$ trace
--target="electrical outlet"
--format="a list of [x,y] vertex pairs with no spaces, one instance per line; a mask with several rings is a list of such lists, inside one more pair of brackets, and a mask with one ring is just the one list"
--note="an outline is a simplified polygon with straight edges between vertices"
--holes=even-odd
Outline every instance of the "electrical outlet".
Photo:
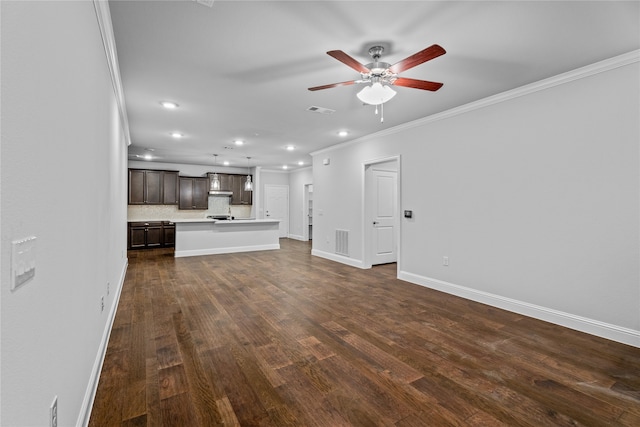
[[103,312],[104,308],[104,296],[101,296],[101,302],[100,300],[101,308],[101,312]]
[[59,397],[55,396],[53,401],[51,405],[50,404],[49,417],[50,422],[49,425],[51,427],[57,427],[58,423],[58,398]]
[[448,256],[444,256],[443,259],[443,266],[449,266],[449,258]]

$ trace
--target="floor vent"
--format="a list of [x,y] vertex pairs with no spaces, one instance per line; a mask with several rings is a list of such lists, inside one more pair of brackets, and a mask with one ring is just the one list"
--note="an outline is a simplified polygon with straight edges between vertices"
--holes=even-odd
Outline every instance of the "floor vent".
[[335,112],[335,110],[330,109],[322,107],[315,106],[311,106],[307,108],[307,111],[323,114],[331,114]]
[[349,230],[342,230],[336,229],[335,248],[335,253],[340,255],[349,256],[348,243]]

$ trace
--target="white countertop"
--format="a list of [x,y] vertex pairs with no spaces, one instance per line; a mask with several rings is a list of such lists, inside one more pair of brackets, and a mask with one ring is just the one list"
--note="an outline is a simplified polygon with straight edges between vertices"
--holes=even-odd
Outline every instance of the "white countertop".
[[223,220],[218,220],[207,218],[192,218],[188,219],[171,219],[170,221],[174,223],[213,223],[222,225],[227,224],[248,224],[271,223],[276,223],[281,221],[278,219],[245,219]]

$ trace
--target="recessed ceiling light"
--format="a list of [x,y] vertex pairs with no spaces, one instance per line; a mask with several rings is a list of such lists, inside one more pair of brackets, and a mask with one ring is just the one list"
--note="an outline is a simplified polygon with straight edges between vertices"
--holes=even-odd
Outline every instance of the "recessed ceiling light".
[[286,169],[284,170],[288,169],[288,166],[287,165],[283,165],[282,168],[282,169]]
[[244,144],[244,141],[242,140],[234,140],[235,145],[238,145],[239,146]]
[[223,165],[228,166],[230,164],[229,161],[225,161],[224,160]]
[[183,137],[185,136],[181,133],[177,132],[172,132],[171,135],[173,138],[177,138],[178,139]]
[[303,161],[299,161],[298,164],[300,166],[304,165],[304,162]]
[[286,149],[289,151],[292,151],[296,148],[292,145],[288,145],[287,147],[286,145]]
[[146,160],[152,160],[152,156],[150,154],[146,154],[142,157]]
[[160,103],[164,108],[169,109],[175,109],[179,106],[177,103],[169,101],[161,101]]
[[338,134],[340,137],[346,137],[348,134],[348,132],[344,130],[341,131],[339,131]]

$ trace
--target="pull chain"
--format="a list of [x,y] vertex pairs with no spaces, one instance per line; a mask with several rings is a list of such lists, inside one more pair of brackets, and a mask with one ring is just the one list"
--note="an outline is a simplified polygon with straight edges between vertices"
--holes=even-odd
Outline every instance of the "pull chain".
[[[379,105],[381,105],[381,118],[380,122],[383,123],[384,121],[384,103],[380,103]],[[377,104],[375,106],[375,112],[374,110],[375,115],[378,115],[378,108],[378,104]]]

